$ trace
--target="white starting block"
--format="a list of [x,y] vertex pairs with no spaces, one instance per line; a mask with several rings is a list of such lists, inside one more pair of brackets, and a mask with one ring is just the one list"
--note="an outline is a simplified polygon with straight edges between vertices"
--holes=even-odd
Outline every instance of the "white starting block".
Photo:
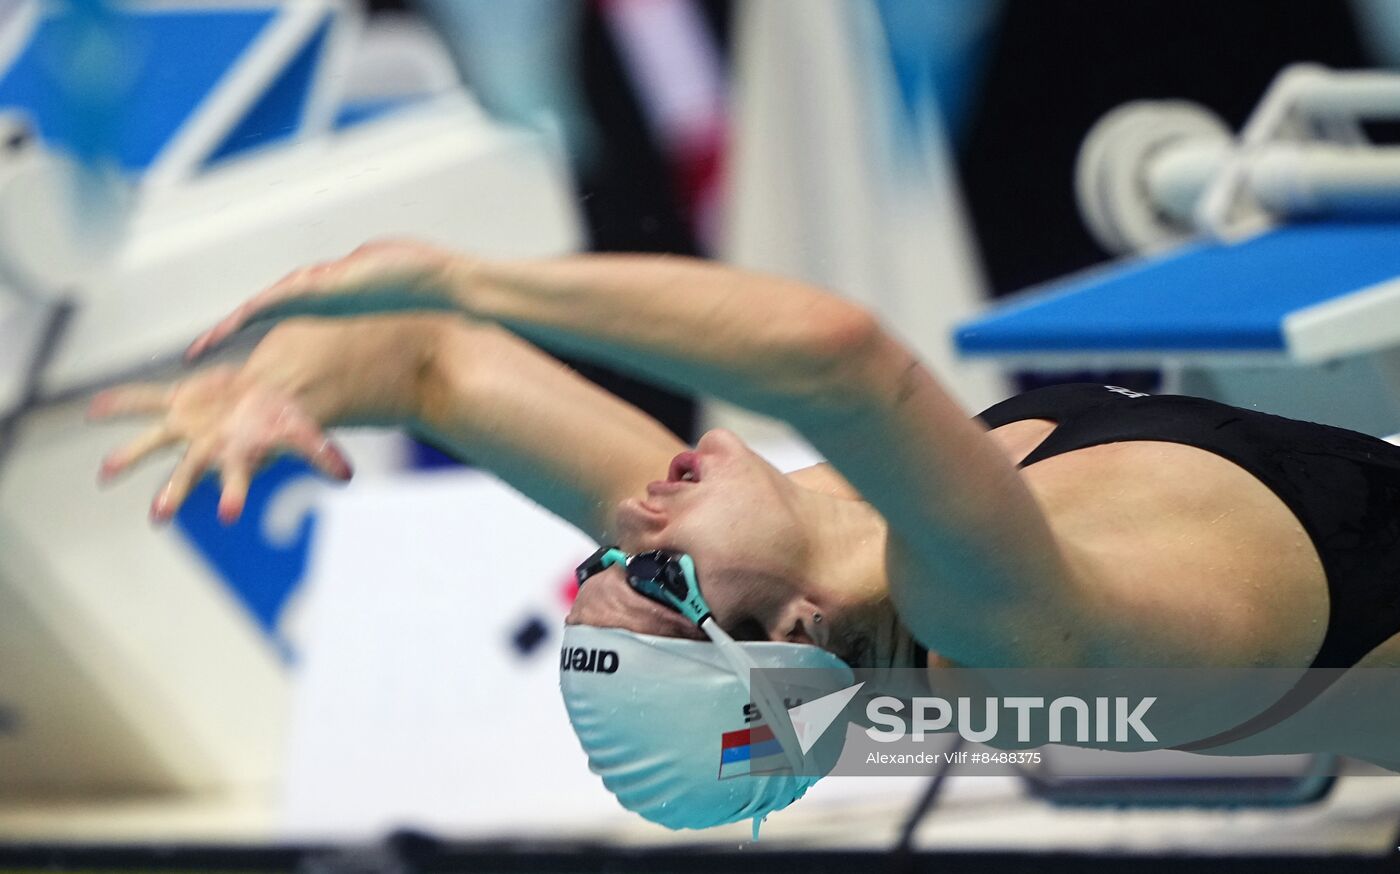
[[[225,532],[203,506],[164,532],[148,527],[145,509],[162,475],[159,464],[100,494],[93,481],[101,457],[135,430],[84,425],[82,414],[89,389],[128,376],[164,378],[194,333],[291,268],[345,253],[371,237],[410,236],[492,256],[543,256],[577,249],[581,237],[566,171],[553,143],[535,134],[494,125],[463,92],[415,100],[346,128],[332,123],[346,109],[334,92],[352,64],[359,19],[334,0],[124,5],[114,12],[143,49],[121,118],[132,126],[110,142],[135,191],[122,238],[98,270],[64,292],[75,304],[73,316],[0,465],[0,833],[35,799],[267,790],[281,774],[290,666],[280,623],[304,568],[316,498],[304,470],[295,467],[264,478],[246,521]],[[83,135],[76,122],[42,101],[26,102],[47,28],[36,7],[0,23],[0,106],[26,110],[46,146],[58,148]],[[43,312],[12,300],[0,304],[0,420],[19,403]]]

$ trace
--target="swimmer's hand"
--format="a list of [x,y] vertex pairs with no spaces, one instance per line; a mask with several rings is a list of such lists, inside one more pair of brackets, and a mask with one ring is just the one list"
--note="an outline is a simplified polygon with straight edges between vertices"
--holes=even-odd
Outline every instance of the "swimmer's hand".
[[186,351],[186,360],[196,359],[254,321],[285,318],[296,315],[347,316],[386,312],[458,309],[454,296],[470,260],[449,250],[411,241],[384,241],[365,244],[344,258],[296,270],[250,299],[195,340]]
[[259,359],[257,354],[242,367],[222,366],[203,371],[171,385],[129,384],[101,392],[90,401],[89,418],[95,420],[148,415],[158,420],[138,437],[109,454],[101,465],[100,480],[107,483],[164,447],[185,446],[185,454],[151,504],[150,517],[155,523],[169,522],[207,471],[217,469],[223,487],[217,513],[224,525],[236,521],[242,513],[252,476],[263,464],[279,453],[301,456],[326,475],[339,480],[349,480],[352,470],[342,451],[327,438],[315,409],[318,401],[299,387],[298,361]]

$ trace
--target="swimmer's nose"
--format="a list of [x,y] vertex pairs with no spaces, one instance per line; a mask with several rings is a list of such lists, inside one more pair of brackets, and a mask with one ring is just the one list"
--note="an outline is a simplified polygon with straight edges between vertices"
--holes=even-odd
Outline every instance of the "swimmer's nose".
[[697,450],[703,453],[722,453],[744,447],[741,439],[732,431],[722,428],[716,428],[708,431],[700,438],[696,445]]

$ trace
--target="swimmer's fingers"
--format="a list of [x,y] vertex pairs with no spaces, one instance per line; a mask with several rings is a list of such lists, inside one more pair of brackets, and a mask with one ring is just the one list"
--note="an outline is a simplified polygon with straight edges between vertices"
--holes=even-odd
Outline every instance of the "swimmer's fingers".
[[222,467],[221,473],[222,487],[217,513],[220,522],[225,525],[234,524],[240,517],[245,507],[248,493],[251,484],[253,465],[245,461],[227,461]]
[[213,448],[210,444],[203,442],[191,445],[165,485],[157,495],[151,506],[150,515],[152,521],[159,524],[168,522],[183,504],[195,486],[207,471],[215,455]]
[[279,449],[290,452],[304,458],[325,476],[342,481],[349,480],[352,475],[352,469],[342,449],[332,442],[310,419],[297,422],[286,428],[279,437],[278,444]]
[[119,417],[161,413],[167,410],[173,397],[174,387],[169,385],[150,383],[136,383],[116,387],[100,392],[91,399],[87,413],[89,419],[96,421]]
[[98,480],[105,483],[127,471],[139,462],[153,453],[181,441],[180,435],[162,423],[148,429],[135,439],[108,454],[101,464]]
[[244,509],[253,474],[270,456],[280,452],[287,452],[304,458],[325,475],[340,480],[348,480],[352,474],[350,466],[342,451],[320,432],[318,428],[306,421],[296,423],[283,429],[272,443],[260,444],[237,453],[226,453],[221,461],[222,490],[218,507],[218,517],[223,524],[232,524],[240,517]]

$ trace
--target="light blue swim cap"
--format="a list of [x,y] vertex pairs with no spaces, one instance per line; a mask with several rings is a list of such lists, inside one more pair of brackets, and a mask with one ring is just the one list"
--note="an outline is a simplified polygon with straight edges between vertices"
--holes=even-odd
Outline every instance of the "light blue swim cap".
[[[746,661],[757,668],[816,669],[783,674],[782,696],[810,700],[853,684],[852,670],[836,656],[816,646],[774,642],[727,642],[727,655],[717,643],[639,634],[620,629],[569,624],[565,629],[561,657],[561,688],[569,717],[591,766],[624,807],[672,829],[699,829],[766,815],[782,809],[801,797],[836,760],[844,733],[833,729],[814,752],[828,765],[818,773],[783,772],[753,776],[735,754],[768,751],[768,764],[774,764],[775,742],[758,743],[765,722],[783,720],[772,728],[775,737],[790,739],[777,753],[779,769],[794,737],[785,707],[759,707],[764,723],[758,723],[748,677],[740,677],[735,661]],[[748,729],[756,742],[746,751]]]

